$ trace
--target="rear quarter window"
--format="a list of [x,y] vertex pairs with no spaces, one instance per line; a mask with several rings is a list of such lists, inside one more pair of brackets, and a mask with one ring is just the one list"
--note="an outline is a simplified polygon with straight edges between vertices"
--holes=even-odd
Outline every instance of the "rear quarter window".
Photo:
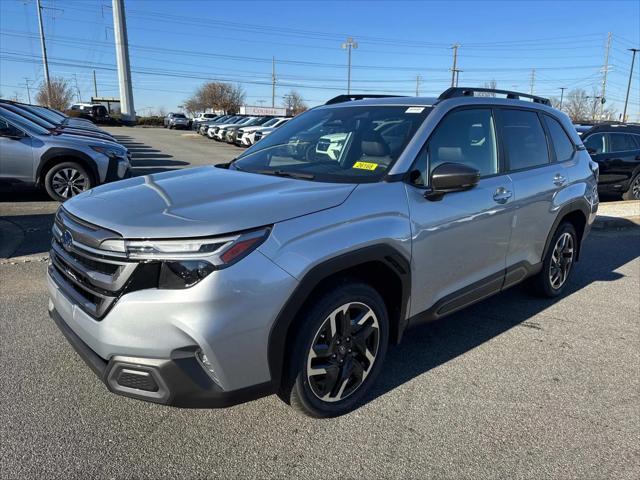
[[574,146],[572,142],[569,138],[564,129],[558,121],[548,115],[544,115],[545,122],[552,142],[556,157],[556,161],[562,162],[571,159],[574,153]]

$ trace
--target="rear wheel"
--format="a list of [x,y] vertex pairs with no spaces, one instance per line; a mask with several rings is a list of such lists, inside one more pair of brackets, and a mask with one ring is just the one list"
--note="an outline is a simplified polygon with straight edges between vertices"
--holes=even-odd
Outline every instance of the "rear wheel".
[[632,180],[629,189],[621,196],[625,200],[640,200],[640,174],[639,172]]
[[542,269],[536,276],[532,278],[532,285],[536,293],[541,296],[551,297],[555,297],[561,294],[564,290],[575,262],[578,245],[578,239],[574,226],[568,222],[564,222],[558,228],[554,234],[548,251],[543,261],[543,265]]
[[347,413],[358,406],[379,373],[386,353],[388,340],[389,322],[384,302],[376,290],[367,285],[353,282],[337,287],[318,298],[304,314],[295,336],[286,379],[280,396],[296,409],[312,417],[333,417]]
[[45,174],[44,185],[47,192],[52,199],[62,202],[72,197],[89,189],[93,186],[91,178],[85,168],[76,162],[65,162],[55,165]]

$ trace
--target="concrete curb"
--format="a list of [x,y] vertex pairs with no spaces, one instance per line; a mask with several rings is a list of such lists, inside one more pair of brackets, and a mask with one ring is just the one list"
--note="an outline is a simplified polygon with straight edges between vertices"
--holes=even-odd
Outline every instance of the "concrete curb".
[[622,217],[618,217],[598,215],[592,227],[593,229],[600,230],[623,230],[640,228],[640,216]]

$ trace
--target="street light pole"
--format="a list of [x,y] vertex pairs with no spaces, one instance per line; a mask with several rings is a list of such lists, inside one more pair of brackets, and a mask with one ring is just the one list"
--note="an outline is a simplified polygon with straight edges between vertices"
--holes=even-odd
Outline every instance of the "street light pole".
[[351,55],[352,49],[357,49],[358,45],[351,36],[349,37],[346,42],[342,44],[341,49],[348,49],[348,77],[347,94],[350,94],[351,74]]
[[566,90],[566,87],[560,87],[561,92],[561,96],[559,109],[562,110],[563,102],[564,91]]
[[640,49],[632,48],[627,50],[632,51],[632,60],[629,74],[629,78],[624,107],[623,115],[622,117],[622,121],[625,122],[629,96],[632,80],[632,75],[633,71],[636,52],[640,51]]

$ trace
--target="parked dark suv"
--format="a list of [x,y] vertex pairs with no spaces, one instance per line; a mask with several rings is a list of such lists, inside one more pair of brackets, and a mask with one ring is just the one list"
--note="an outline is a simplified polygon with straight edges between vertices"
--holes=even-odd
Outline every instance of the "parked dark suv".
[[599,176],[598,189],[600,193],[621,194],[624,200],[640,199],[640,124],[609,124],[596,126],[581,135],[583,142],[593,160],[599,164]]

